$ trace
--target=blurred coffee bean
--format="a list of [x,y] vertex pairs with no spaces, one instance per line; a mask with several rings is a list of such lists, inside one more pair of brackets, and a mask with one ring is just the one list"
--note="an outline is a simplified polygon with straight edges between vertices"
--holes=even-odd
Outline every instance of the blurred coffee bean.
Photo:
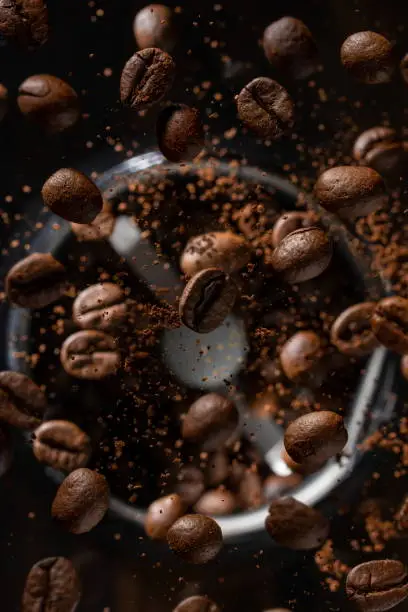
[[79,171],[69,168],[61,168],[48,178],[42,188],[42,196],[45,204],[52,212],[70,222],[87,224],[91,223],[102,210],[103,206],[102,196],[99,190],[96,186],[86,175]]
[[63,343],[60,356],[62,365],[67,373],[76,378],[91,380],[99,380],[114,375],[120,364],[120,354],[115,339],[111,336],[103,332],[91,330],[82,330],[71,335]]
[[211,600],[207,596],[195,595],[184,600],[174,608],[173,612],[221,612],[221,609]]
[[[8,471],[11,466],[13,457],[12,444],[10,433],[4,425],[0,425],[0,478]],[[0,400],[1,403],[1,397]]]
[[346,592],[349,600],[364,612],[381,612],[389,610],[396,606],[407,598],[408,594],[408,575],[405,567],[400,561],[388,559],[364,562],[351,569],[347,576],[346,587]]
[[251,256],[250,246],[244,238],[227,230],[226,232],[213,232],[196,236],[189,240],[184,250],[180,260],[180,266],[182,270],[187,276],[191,276],[200,271],[207,268],[218,268],[229,274],[236,272],[248,264]]
[[47,306],[61,297],[65,292],[67,288],[66,273],[65,267],[60,263],[49,253],[33,253],[16,263],[9,271],[6,277],[5,288],[7,297],[12,304],[25,308],[42,308]]
[[265,29],[263,37],[263,46],[265,54],[268,60],[272,65],[276,69],[285,77],[288,73],[292,78],[299,79],[306,79],[317,70],[318,66],[317,48],[310,31],[305,24],[301,21],[292,17],[284,17],[272,23]]
[[58,489],[52,505],[52,517],[65,528],[72,533],[77,534],[86,533],[95,527],[102,519],[106,513],[109,503],[109,488],[105,477],[98,473],[86,468],[79,468],[69,474],[62,483]]
[[175,522],[170,528],[167,534],[167,541],[171,550],[188,563],[195,564],[205,564],[214,559],[219,553],[223,545],[222,533],[220,527],[212,518],[198,514],[190,514],[182,517]]
[[180,299],[179,306],[179,312],[181,321],[189,328],[198,333],[208,333],[214,330],[222,323],[232,310],[236,300],[238,291],[235,283],[224,271],[214,268],[209,268],[199,272],[192,277],[186,286]]
[[294,104],[288,92],[277,82],[269,78],[264,77],[260,77],[253,80],[244,87],[236,98],[238,113],[240,120],[249,128],[262,138],[274,140],[279,139],[293,123],[294,111]]
[[262,505],[264,502],[262,481],[258,472],[251,469],[244,472],[240,481],[238,489],[238,496],[239,506],[243,509],[255,509]]
[[180,469],[177,475],[177,482],[175,486],[175,490],[182,500],[187,506],[193,506],[201,496],[205,489],[204,476],[203,472],[199,469],[193,466],[186,465]]
[[234,494],[223,487],[219,487],[218,489],[207,490],[195,504],[194,509],[198,514],[219,516],[232,514],[236,508],[237,502]]
[[283,214],[278,218],[273,227],[271,238],[272,238],[272,245],[275,249],[279,245],[286,236],[299,229],[312,226],[312,222],[309,213],[298,211],[292,211]]
[[80,116],[79,102],[77,94],[69,84],[62,80],[54,76],[46,74],[41,74],[28,77],[19,87],[18,94],[17,103],[22,114],[31,120],[37,123],[51,133],[58,133],[72,127],[78,120]]
[[145,519],[145,529],[146,533],[151,539],[158,540],[165,540],[167,535],[168,530],[174,522],[184,514],[185,510],[185,505],[179,495],[175,494],[171,494],[156,500],[148,507]]
[[78,575],[70,560],[63,557],[52,557],[43,559],[35,564],[31,569],[26,580],[23,594],[21,612],[73,612],[76,608],[79,602],[81,595],[81,587]]
[[204,133],[199,111],[195,108],[190,107],[184,104],[171,104],[161,111],[157,121],[156,130],[158,146],[163,155],[170,161],[175,163],[191,161],[200,153],[204,146]]
[[269,513],[265,521],[266,530],[270,536],[278,545],[297,550],[306,550],[318,548],[323,544],[327,537],[329,532],[329,522],[320,512],[290,497],[274,500],[269,508]]
[[290,423],[285,432],[284,441],[285,450],[294,461],[302,466],[321,464],[333,457],[341,453],[347,442],[348,435],[344,425],[344,421],[343,417],[331,411],[319,411],[306,414],[299,417]]
[[61,420],[47,420],[40,425],[34,432],[33,451],[36,458],[39,462],[44,463],[56,469],[71,472],[76,469],[85,466],[90,458],[91,450],[91,442],[89,437],[73,422]]
[[371,317],[377,304],[370,302],[363,302],[349,307],[339,315],[333,324],[331,329],[330,336],[331,343],[342,353],[354,357],[361,357],[369,354],[378,346],[378,342],[371,328]]
[[0,0],[0,36],[17,44],[23,48],[34,49],[42,45],[47,42],[49,30],[48,23],[48,13],[47,8],[43,0]]
[[263,484],[263,494],[266,500],[269,501],[284,496],[288,492],[300,485],[303,479],[301,475],[295,473],[287,476],[279,476],[272,474],[266,478]]
[[266,262],[271,264],[273,268],[286,282],[293,283],[299,283],[307,281],[320,275],[330,264],[332,257],[332,243],[329,237],[324,230],[316,227],[309,227],[296,230],[285,237],[274,250],[270,259],[266,258]]
[[176,43],[176,32],[173,21],[173,14],[171,9],[165,5],[157,4],[150,4],[139,10],[134,19],[133,26],[134,35],[139,49],[152,48],[158,48],[169,53],[172,51]]
[[9,371],[2,371],[0,374],[0,420],[18,428],[31,430],[36,428],[40,423],[47,407],[47,401],[45,396],[41,390],[32,380],[22,373]]
[[394,296],[385,298],[378,303],[372,315],[371,320],[372,329],[378,341],[387,348],[402,355],[408,353],[408,300],[398,296]]
[[8,91],[6,87],[2,84],[0,82],[0,122],[3,120],[7,112],[8,108]]
[[213,487],[221,484],[228,478],[230,470],[230,464],[229,459],[227,454],[225,450],[220,450],[213,453],[209,458],[207,467],[206,472],[206,481],[209,487]]
[[352,34],[343,42],[340,53],[343,66],[353,78],[366,84],[380,84],[389,82],[393,75],[396,65],[392,44],[383,36],[375,32],[369,31],[363,31]]
[[85,224],[71,223],[71,228],[76,237],[79,242],[100,242],[108,239],[112,233],[115,225],[115,218],[112,213],[110,204],[104,200],[102,210],[90,224]]
[[122,72],[120,83],[120,97],[123,104],[130,106],[133,110],[138,111],[148,108],[160,102],[168,93],[172,85],[175,72],[175,65],[173,59],[166,52],[156,48],[146,48],[134,54],[127,62]]
[[296,383],[308,386],[317,387],[321,385],[325,376],[327,370],[325,360],[326,353],[323,341],[314,331],[308,330],[298,332],[294,335],[283,345],[280,355],[280,359],[283,370],[288,379]]
[[95,329],[109,332],[115,329],[126,321],[128,309],[124,292],[119,286],[113,283],[99,283],[88,287],[79,294],[73,303],[72,312],[73,319],[78,326],[84,329]]
[[230,437],[235,430],[238,424],[239,417],[237,409],[233,403],[227,398],[217,393],[209,393],[202,396],[191,405],[182,423],[181,433],[184,440],[196,442],[202,445],[203,450],[212,451],[219,449]]
[[353,149],[353,157],[362,164],[371,167],[387,180],[388,183],[398,183],[402,178],[406,176],[406,167],[408,159],[408,142],[397,137],[396,129],[379,126],[371,128],[360,134],[355,143]]
[[401,372],[404,378],[408,381],[408,354],[404,355],[403,355],[401,359]]

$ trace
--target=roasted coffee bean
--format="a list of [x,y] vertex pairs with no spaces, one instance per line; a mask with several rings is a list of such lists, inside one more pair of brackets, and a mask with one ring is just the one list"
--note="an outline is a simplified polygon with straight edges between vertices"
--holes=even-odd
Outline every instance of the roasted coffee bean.
[[228,456],[225,450],[219,450],[212,454],[209,458],[206,473],[206,481],[209,486],[212,487],[219,485],[225,481],[228,478],[230,470],[230,464]]
[[124,292],[118,285],[111,283],[101,283],[90,286],[79,294],[74,302],[72,311],[73,319],[78,326],[85,329],[95,329],[103,331],[112,331],[125,322],[128,314],[128,309]]
[[372,168],[389,181],[398,180],[407,173],[405,168],[408,158],[408,143],[398,138],[396,131],[393,128],[378,126],[369,129],[360,134],[355,143],[353,149],[353,155],[354,159],[364,165]]
[[343,417],[331,411],[319,411],[309,413],[302,415],[290,423],[285,432],[284,441],[285,450],[294,461],[302,466],[321,464],[333,457],[341,453],[347,442],[348,435],[344,425],[344,421]]
[[68,221],[79,223],[87,224],[91,223],[102,210],[103,206],[102,196],[99,190],[93,182],[83,173],[73,169],[67,168],[62,168],[57,171],[47,179],[42,188],[42,196],[45,204],[53,212]]
[[73,612],[76,608],[81,596],[81,588],[78,575],[70,560],[63,557],[52,557],[43,559],[35,564],[31,569],[26,579],[24,591],[22,599],[22,612]]
[[61,348],[61,362],[66,372],[76,378],[91,380],[99,380],[109,376],[114,375],[120,364],[120,354],[115,339],[111,336],[103,332],[91,330],[83,330],[73,334],[66,339]]
[[329,212],[337,215],[344,220],[353,220],[359,217],[367,215],[388,204],[388,199],[383,178],[374,170],[368,167],[338,166],[325,171],[319,177],[315,185],[315,195],[320,205]]
[[274,499],[282,497],[286,493],[300,485],[303,479],[300,474],[295,473],[287,476],[279,476],[272,474],[266,478],[263,484],[263,495],[267,501],[271,501]]
[[187,465],[180,469],[177,475],[177,482],[175,486],[175,490],[182,500],[187,506],[193,506],[203,493],[205,489],[204,479],[204,475],[202,471],[196,467]]
[[112,234],[115,224],[115,218],[112,213],[110,204],[104,200],[102,210],[90,224],[83,224],[71,223],[71,228],[76,237],[79,242],[100,242],[108,239]]
[[352,306],[348,308],[339,315],[333,324],[331,329],[330,336],[331,343],[342,353],[354,357],[361,357],[369,354],[378,346],[378,342],[371,328],[371,317],[377,304],[370,302],[363,302]]
[[281,243],[283,239],[293,232],[299,229],[312,226],[312,224],[309,213],[298,211],[291,211],[280,216],[274,225],[271,236],[272,242],[272,246],[275,248]]
[[184,250],[180,260],[180,266],[183,272],[188,276],[192,276],[198,272],[205,269],[215,267],[220,269],[227,273],[237,272],[249,262],[251,255],[250,247],[244,238],[227,230],[226,232],[213,232],[196,236],[189,240]]
[[207,596],[196,595],[188,598],[184,600],[174,608],[173,612],[221,612],[220,608],[211,600]]
[[219,449],[230,437],[237,427],[239,418],[238,412],[234,404],[227,398],[217,393],[208,393],[197,399],[190,407],[183,421],[181,431],[183,439],[190,441],[194,441],[202,445],[203,450],[212,451]]
[[158,48],[170,53],[176,44],[176,32],[173,21],[172,11],[169,7],[159,4],[150,4],[141,9],[136,15],[133,24],[134,35],[139,49],[152,48]]
[[402,77],[407,84],[408,84],[408,53],[406,54],[405,54],[400,63],[400,69]]
[[156,104],[162,100],[170,90],[173,82],[175,71],[175,65],[173,59],[166,52],[156,48],[146,48],[136,53],[129,59],[124,68],[121,76],[120,87],[120,96],[122,103],[130,106],[133,110],[140,111]]
[[266,262],[271,264],[275,271],[280,274],[285,281],[291,283],[301,283],[312,279],[320,275],[329,265],[331,261],[333,248],[331,240],[325,231],[316,227],[309,227],[296,230],[285,237],[274,250],[270,258],[266,257]]
[[398,296],[393,296],[381,300],[377,305],[371,317],[371,323],[373,331],[378,341],[387,348],[403,355],[408,353],[408,300]]
[[408,493],[404,498],[402,503],[395,516],[397,529],[401,532],[404,533],[408,532]]
[[4,421],[13,426],[23,429],[34,429],[39,425],[47,406],[47,401],[45,396],[38,386],[30,379],[22,373],[9,371],[0,372],[0,420]]
[[407,598],[408,594],[408,575],[405,567],[400,561],[388,559],[369,561],[356,566],[348,573],[346,584],[346,591],[348,598],[364,612],[384,612],[396,606]]
[[6,281],[5,285],[7,297],[12,304],[25,308],[42,308],[47,306],[61,297],[67,289],[66,274],[65,267],[60,263],[49,253],[34,253],[21,260],[10,269],[6,277]]
[[408,381],[408,354],[407,354],[403,356],[401,360],[401,372],[404,378]]
[[177,520],[170,528],[167,534],[167,541],[170,549],[185,561],[194,564],[204,564],[214,559],[219,553],[223,545],[222,531],[216,521],[209,517],[198,514],[188,514]]
[[23,48],[34,49],[42,45],[47,42],[49,30],[48,23],[48,12],[45,4],[43,0],[0,0],[0,36],[16,43]]
[[194,510],[199,514],[208,515],[219,516],[232,514],[236,508],[237,502],[234,494],[223,487],[219,487],[218,489],[209,490],[204,493],[194,506]]
[[265,521],[266,530],[278,545],[293,549],[302,550],[307,550],[317,548],[321,546],[327,538],[329,531],[329,522],[320,512],[298,501],[291,497],[274,500],[269,507],[269,513]]
[[192,160],[200,153],[204,146],[204,133],[199,111],[195,108],[190,107],[184,104],[171,104],[160,113],[157,123],[156,130],[158,146],[163,155],[170,161],[175,163],[184,162]]
[[78,96],[72,87],[64,81],[54,76],[46,74],[41,74],[28,77],[19,87],[18,94],[17,103],[22,114],[38,124],[51,133],[58,133],[70,128],[77,123],[80,116]]
[[103,518],[107,511],[109,504],[109,488],[105,477],[98,473],[86,468],[79,468],[70,473],[61,484],[57,492],[52,505],[52,517],[71,533],[78,534],[86,533],[95,527]]
[[318,66],[317,48],[310,31],[302,21],[292,17],[284,17],[272,23],[265,29],[263,37],[263,46],[266,57],[273,67],[281,72],[281,74],[286,76],[287,74],[296,79],[303,79],[307,78],[317,70]]
[[42,423],[34,432],[33,451],[37,460],[59,470],[70,472],[87,464],[91,453],[91,445],[90,438],[75,424],[71,422],[62,420],[50,420]]
[[294,113],[294,104],[289,94],[279,83],[269,78],[264,77],[260,77],[253,80],[244,87],[236,98],[238,113],[239,117],[244,124],[261,137],[267,139],[275,140],[280,138],[288,128],[292,126]]
[[353,34],[346,39],[342,45],[340,53],[342,64],[352,77],[366,84],[378,84],[390,82],[395,69],[395,62],[392,44],[384,37],[376,32],[368,31],[361,31]]
[[280,360],[284,373],[289,380],[299,384],[310,385],[314,387],[320,386],[326,373],[325,360],[326,352],[323,340],[313,331],[306,330],[295,333],[283,346],[280,355]]
[[145,529],[146,533],[151,539],[160,540],[166,540],[167,533],[172,524],[184,514],[185,510],[185,505],[179,495],[175,494],[171,494],[156,500],[148,507],[145,519]]
[[316,463],[311,463],[304,465],[299,464],[292,459],[288,454],[284,447],[281,452],[281,457],[284,462],[291,471],[297,475],[304,476],[308,475],[315,472],[319,470],[323,466]]
[[262,481],[257,471],[250,470],[245,470],[239,483],[238,492],[238,496],[239,504],[242,509],[254,509],[260,507],[264,502]]
[[0,122],[3,120],[7,112],[8,108],[8,91],[6,87],[2,84],[0,82]]
[[184,325],[198,333],[208,333],[214,330],[222,323],[232,310],[236,300],[238,291],[235,282],[224,271],[214,268],[209,268],[199,272],[193,276],[187,284],[180,299],[179,306],[179,311],[180,317]]
[[0,425],[0,478],[8,471],[11,466],[13,457],[11,437],[9,431],[4,425]]

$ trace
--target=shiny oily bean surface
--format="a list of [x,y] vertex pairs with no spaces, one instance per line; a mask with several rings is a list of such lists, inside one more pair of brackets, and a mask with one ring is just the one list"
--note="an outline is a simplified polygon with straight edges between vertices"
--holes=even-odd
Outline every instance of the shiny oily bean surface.
[[371,317],[376,306],[375,302],[364,302],[351,306],[341,313],[334,322],[331,329],[330,336],[331,343],[336,346],[339,351],[344,354],[353,357],[361,357],[370,354],[379,344],[371,328]]
[[50,253],[33,253],[15,264],[9,271],[6,277],[5,288],[7,297],[12,304],[18,306],[25,308],[42,308],[47,306],[61,297],[65,292],[67,288],[66,275],[66,271],[63,265],[56,260]]
[[168,530],[174,522],[184,514],[185,506],[180,496],[176,494],[172,494],[160,498],[156,500],[148,507],[145,519],[145,529],[146,533],[151,539],[158,540],[165,540],[167,535]]
[[272,245],[275,249],[279,245],[286,236],[299,229],[313,225],[309,213],[300,211],[291,211],[286,213],[285,213],[278,218],[273,227],[271,237],[272,241]]
[[59,470],[70,472],[77,468],[84,467],[88,461],[91,453],[91,442],[89,436],[84,432],[75,424],[71,422],[62,420],[53,420],[42,423],[34,432],[33,451],[37,460]]
[[281,348],[280,361],[284,373],[288,379],[296,383],[308,386],[317,387],[321,385],[324,379],[327,370],[325,358],[326,354],[325,345],[323,339],[310,329],[298,332],[289,338]]
[[120,356],[115,339],[111,336],[103,332],[91,330],[82,330],[68,337],[63,344],[61,350],[61,362],[66,372],[76,378],[91,380],[99,380],[115,374],[120,364]]
[[188,563],[195,564],[205,564],[214,559],[219,553],[223,545],[222,531],[216,521],[209,517],[198,514],[190,514],[182,517],[175,522],[170,528],[167,534],[167,541],[170,549],[182,559]]
[[396,65],[392,44],[382,35],[372,31],[361,31],[351,35],[343,42],[340,53],[342,63],[345,68],[353,78],[366,84],[380,84],[389,82],[393,75]]
[[285,237],[278,245],[273,252],[271,258],[266,262],[271,264],[275,271],[280,274],[285,281],[291,283],[301,283],[312,279],[318,276],[324,272],[331,262],[333,249],[331,240],[327,234],[322,229],[315,227],[297,229]]
[[76,223],[88,224],[92,222],[95,218],[103,209],[103,202],[101,193],[98,188],[86,175],[79,171],[71,168],[61,168],[48,178],[42,188],[42,195],[45,205],[56,214],[68,221]]
[[221,612],[221,610],[216,603],[215,604],[212,600],[205,596],[199,595],[194,595],[184,600],[174,608],[173,612]]
[[239,419],[238,411],[234,404],[227,398],[217,393],[208,393],[197,399],[190,407],[182,423],[181,433],[184,440],[201,443],[203,450],[210,451],[219,449],[230,437],[237,427]]
[[47,401],[45,395],[41,390],[32,380],[22,373],[10,371],[2,371],[0,374],[0,420],[18,428],[31,430],[39,425],[47,407]]
[[142,8],[136,15],[133,24],[133,30],[137,44],[140,49],[151,48],[158,48],[167,52],[171,52],[176,42],[176,33],[173,21],[173,14],[171,9],[165,5],[157,4],[151,4]]
[[163,155],[171,162],[176,163],[191,161],[201,152],[204,146],[204,131],[199,112],[196,108],[190,107],[184,104],[171,104],[161,112],[157,121],[156,130],[158,146]]
[[329,522],[320,512],[298,501],[291,497],[274,500],[269,507],[269,512],[265,522],[266,529],[268,533],[275,541],[278,545],[297,550],[306,550],[318,548],[323,544],[327,537],[329,532]]
[[384,612],[393,608],[403,601],[408,597],[408,575],[405,567],[400,561],[388,559],[376,560],[363,563],[353,568],[348,574],[346,584],[346,592],[349,599],[358,606],[358,608],[364,612]]
[[378,341],[387,348],[398,353],[403,355],[408,353],[408,300],[398,296],[393,296],[382,299],[377,305],[371,317],[371,323],[372,329]]
[[180,317],[184,325],[198,333],[208,333],[214,330],[222,323],[232,310],[236,300],[238,293],[237,287],[234,281],[223,271],[215,268],[209,268],[199,272],[192,277],[186,286],[180,299],[179,306],[179,311]]
[[113,283],[98,283],[87,288],[78,295],[73,304],[72,311],[73,321],[80,327],[84,329],[96,329],[102,331],[110,331],[115,330],[118,326],[126,321],[128,310],[124,291],[117,285]]
[[21,612],[73,612],[79,602],[81,594],[81,587],[78,575],[73,565],[70,560],[63,557],[49,557],[41,560],[34,564],[29,573],[26,580],[23,594]]
[[213,232],[199,235],[194,237],[189,240],[184,250],[180,260],[180,266],[182,270],[187,276],[191,276],[200,271],[207,268],[218,268],[229,274],[236,272],[248,264],[250,260],[251,254],[250,246],[242,236],[229,231],[223,232]]

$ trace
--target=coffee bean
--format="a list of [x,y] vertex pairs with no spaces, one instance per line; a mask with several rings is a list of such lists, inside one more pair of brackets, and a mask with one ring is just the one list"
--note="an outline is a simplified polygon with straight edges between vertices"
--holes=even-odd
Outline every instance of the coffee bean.
[[196,467],[187,465],[180,469],[177,475],[177,482],[175,486],[175,490],[182,500],[187,506],[193,506],[201,496],[205,489],[204,479],[204,475],[202,471]]
[[33,49],[42,45],[47,42],[49,30],[48,23],[48,12],[43,0],[0,0],[0,36],[15,43],[24,48]]
[[214,559],[219,553],[223,545],[222,531],[216,521],[209,517],[198,514],[188,514],[177,520],[170,528],[167,534],[167,541],[170,549],[185,561],[194,564],[204,564]]
[[156,500],[148,507],[145,519],[145,529],[146,533],[151,539],[158,540],[166,540],[167,533],[172,524],[184,514],[185,510],[185,505],[179,495],[175,494],[171,494]]
[[61,362],[66,372],[76,378],[91,380],[99,380],[115,374],[120,364],[120,356],[115,339],[111,336],[103,332],[90,330],[83,330],[73,334],[66,339],[61,348]]
[[194,276],[190,280],[186,286],[180,299],[179,308],[180,317],[184,325],[198,333],[208,333],[216,329],[225,319],[230,313],[235,303],[237,296],[237,287],[233,280],[223,271],[215,268],[209,268],[199,272]]
[[286,451],[284,447],[281,452],[281,457],[282,459],[289,469],[297,475],[302,477],[313,473],[317,471],[321,468],[323,464],[314,463],[310,463],[306,465],[299,464],[292,459]]
[[378,84],[390,82],[395,69],[395,62],[392,44],[384,37],[376,32],[368,31],[354,33],[347,38],[342,45],[340,53],[342,64],[352,77],[366,84]]
[[200,153],[204,146],[204,136],[203,127],[198,109],[182,104],[171,104],[160,113],[157,123],[156,129],[158,146],[163,155],[170,161],[175,163],[191,161]]
[[245,470],[239,483],[238,494],[239,504],[242,509],[254,509],[260,507],[264,502],[262,482],[258,472],[250,470]]
[[6,277],[5,289],[7,297],[12,304],[25,308],[42,308],[47,306],[61,297],[65,292],[67,288],[66,275],[66,271],[63,265],[56,260],[50,253],[34,253],[21,260],[10,269]]
[[406,569],[400,561],[388,559],[369,561],[356,566],[348,573],[346,584],[346,592],[350,601],[357,605],[359,609],[365,612],[384,612],[396,606],[407,598],[408,594],[408,577]]
[[293,549],[302,550],[306,550],[318,548],[323,544],[327,537],[329,532],[329,522],[320,512],[298,501],[291,497],[274,500],[269,507],[269,513],[265,521],[266,530],[271,537],[278,545]]
[[406,54],[405,54],[400,63],[400,69],[403,80],[408,84],[408,53]]
[[4,425],[0,425],[0,478],[8,471],[11,466],[13,457],[12,445],[11,438],[10,434],[8,430]]
[[196,503],[194,509],[198,514],[219,516],[232,514],[236,508],[237,504],[234,494],[223,487],[220,488],[206,491]]
[[63,557],[50,557],[42,560],[33,565],[26,579],[24,591],[22,599],[22,612],[73,612],[76,608],[81,596],[81,588],[78,575],[70,560]]
[[78,97],[73,88],[66,82],[54,76],[46,74],[40,74],[28,77],[19,87],[18,94],[17,103],[22,114],[31,120],[37,123],[51,133],[58,133],[70,128],[77,123],[80,116]]
[[47,401],[45,396],[38,386],[30,379],[22,373],[9,371],[2,371],[0,374],[0,420],[4,421],[13,426],[23,429],[34,429],[38,426],[47,406]]
[[302,466],[313,465],[320,465],[329,459],[341,453],[347,442],[348,435],[344,425],[343,417],[331,411],[319,411],[302,415],[290,423],[285,432],[284,439],[285,450],[294,461]]
[[404,378],[408,381],[408,354],[407,354],[403,356],[401,360],[401,372]]
[[196,595],[188,598],[184,600],[174,608],[173,612],[221,612],[220,608],[211,600],[205,596]]
[[126,104],[136,111],[142,110],[154,105],[161,101],[169,91],[172,85],[175,72],[175,65],[173,59],[166,52],[156,48],[148,48],[135,53],[128,61],[123,70],[120,83],[120,95],[122,103]]
[[318,66],[317,49],[311,33],[305,24],[301,21],[292,17],[284,17],[272,23],[265,29],[263,37],[263,46],[265,54],[268,60],[274,68],[280,71],[282,75],[289,75],[296,79],[306,79],[317,70]]
[[400,139],[393,128],[378,126],[369,129],[360,134],[355,143],[353,149],[353,157],[363,165],[369,166],[375,170],[388,181],[398,181],[406,175],[406,166],[408,158],[408,143]]
[[169,7],[159,4],[150,4],[141,9],[136,15],[133,24],[134,35],[139,49],[152,48],[158,48],[170,53],[176,44],[176,33],[173,21],[172,11]]
[[239,418],[238,412],[234,404],[227,398],[217,393],[208,393],[197,399],[190,407],[183,421],[181,431],[183,439],[196,442],[202,444],[203,450],[212,451],[219,449],[230,437],[235,430],[238,424]]
[[109,504],[109,488],[105,477],[98,473],[87,468],[79,468],[70,473],[61,484],[57,492],[52,505],[52,517],[71,533],[78,534],[86,533],[95,527],[103,518],[107,511]]
[[371,329],[371,317],[377,304],[370,302],[363,302],[349,307],[339,315],[333,324],[331,329],[330,336],[331,343],[342,353],[354,357],[361,357],[369,354],[378,346],[378,342]]
[[272,240],[272,246],[275,248],[281,243],[283,239],[291,233],[299,229],[312,226],[312,224],[309,213],[298,211],[292,211],[283,214],[278,218],[273,227],[271,238]]
[[279,476],[272,474],[266,478],[263,484],[263,493],[266,500],[271,501],[274,499],[282,497],[284,494],[300,485],[303,479],[301,475],[296,473],[286,476]]
[[403,355],[408,353],[408,300],[398,296],[393,296],[381,300],[377,305],[372,315],[371,320],[372,329],[378,341],[387,348]]
[[301,283],[312,279],[324,272],[331,262],[333,249],[331,240],[324,230],[314,227],[309,227],[296,230],[285,237],[274,250],[270,258],[266,257],[266,263],[270,263],[276,272],[282,276],[283,280],[290,283]]
[[223,232],[213,232],[196,236],[189,240],[184,250],[180,260],[180,266],[183,272],[188,276],[192,276],[198,272],[207,268],[214,267],[218,268],[229,274],[239,271],[242,268],[247,265],[251,257],[251,252],[250,247],[246,240],[240,236],[229,231]]
[[292,126],[294,113],[294,104],[289,94],[280,84],[273,80],[265,77],[260,77],[253,80],[242,89],[236,99],[239,117],[243,123],[261,137],[267,139],[275,140],[281,137],[288,128]]
[[230,464],[227,453],[223,450],[219,450],[212,454],[209,459],[206,472],[206,478],[207,484],[211,487],[219,485],[227,479],[230,471]]
[[323,341],[314,331],[308,330],[295,333],[283,346],[280,355],[280,361],[284,372],[288,379],[296,383],[316,387],[320,386],[326,373],[325,361],[326,353]]
[[83,224],[71,223],[71,228],[76,237],[79,242],[98,242],[106,240],[111,236],[115,225],[115,218],[112,213],[110,204],[104,200],[102,210],[90,224]]
[[79,294],[74,302],[72,311],[73,319],[78,326],[84,329],[95,329],[103,331],[112,331],[125,322],[128,314],[128,308],[124,292],[118,285],[111,283],[101,283],[90,286]]
[[8,108],[8,91],[6,87],[2,84],[0,82],[0,122],[3,120],[7,112]]
[[49,177],[42,187],[42,196],[45,204],[53,212],[68,221],[79,223],[87,224],[91,223],[102,210],[103,204],[101,193],[94,183],[83,173],[73,169],[66,168],[62,168]]
[[62,420],[50,420],[42,423],[34,432],[33,451],[36,458],[39,462],[44,463],[56,469],[63,470],[69,472],[86,465],[89,459],[91,452],[90,438],[75,424],[71,422]]
[[397,529],[401,532],[404,533],[408,532],[408,494],[406,494],[401,505],[395,516]]
[[324,209],[333,214],[337,214],[341,218],[347,220],[353,220],[359,217],[367,215],[388,204],[388,196],[386,192],[384,180],[376,171],[369,167],[338,166],[325,171],[319,177],[315,185],[315,195],[319,203]]

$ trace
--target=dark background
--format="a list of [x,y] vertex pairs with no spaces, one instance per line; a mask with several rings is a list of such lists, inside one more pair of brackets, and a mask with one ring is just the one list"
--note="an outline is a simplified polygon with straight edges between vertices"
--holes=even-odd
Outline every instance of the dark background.
[[[351,83],[339,65],[339,48],[346,35],[364,29],[377,30],[396,42],[396,57],[408,52],[407,5],[399,0],[249,1],[225,1],[219,11],[216,2],[194,0],[190,2],[167,2],[183,9],[179,17],[180,41],[175,52],[178,74],[171,98],[201,107],[210,134],[221,139],[212,152],[219,155],[226,144],[230,153],[262,166],[313,180],[321,167],[340,153],[348,155],[355,131],[388,121],[403,129],[408,88],[397,75],[390,86],[367,87]],[[0,48],[0,81],[9,88],[10,111],[0,127],[0,222],[1,270],[7,269],[11,261],[21,257],[24,242],[30,242],[33,219],[44,218],[38,198],[39,190],[46,177],[62,165],[80,168],[87,172],[102,171],[125,158],[132,151],[139,152],[154,145],[154,111],[141,119],[122,109],[118,101],[118,84],[122,66],[135,49],[131,18],[146,2],[112,0],[89,2],[82,0],[49,0],[51,32],[49,44],[29,55],[12,48]],[[48,515],[54,488],[23,451],[18,454],[13,469],[0,483],[0,611],[11,612],[17,609],[25,575],[35,560],[54,554],[70,556],[80,571],[85,591],[80,611],[99,612],[110,607],[113,612],[170,610],[186,593],[207,592],[228,610],[261,610],[282,604],[300,611],[350,610],[341,592],[333,594],[327,589],[310,556],[287,558],[279,551],[267,548],[267,543],[228,549],[218,561],[207,568],[190,568],[178,563],[172,555],[161,558],[162,547],[149,545],[136,530],[111,518],[88,536],[69,537],[52,525]],[[314,79],[316,85],[285,83],[297,103],[297,121],[294,136],[268,147],[242,132],[236,119],[233,97],[253,76],[274,76],[258,42],[266,25],[285,14],[302,18],[316,36],[324,68]],[[71,132],[50,139],[23,120],[13,102],[19,83],[31,74],[45,72],[66,79],[80,95],[83,118]],[[358,488],[374,467],[382,473],[379,490],[387,508],[392,508],[396,487],[391,480],[392,461],[378,453],[369,456],[356,480]],[[350,518],[336,517],[332,529],[338,554],[352,565],[360,556],[351,554],[347,541],[359,531]],[[393,546],[389,551],[408,561],[402,542]],[[236,138],[226,141],[222,138],[225,130],[238,127]],[[348,485],[354,502],[358,499],[354,489]],[[31,186],[31,194],[24,194],[22,186]],[[112,69],[112,77],[103,75],[106,68]],[[203,83],[198,96],[193,87]],[[23,227],[18,219],[24,214]]]

